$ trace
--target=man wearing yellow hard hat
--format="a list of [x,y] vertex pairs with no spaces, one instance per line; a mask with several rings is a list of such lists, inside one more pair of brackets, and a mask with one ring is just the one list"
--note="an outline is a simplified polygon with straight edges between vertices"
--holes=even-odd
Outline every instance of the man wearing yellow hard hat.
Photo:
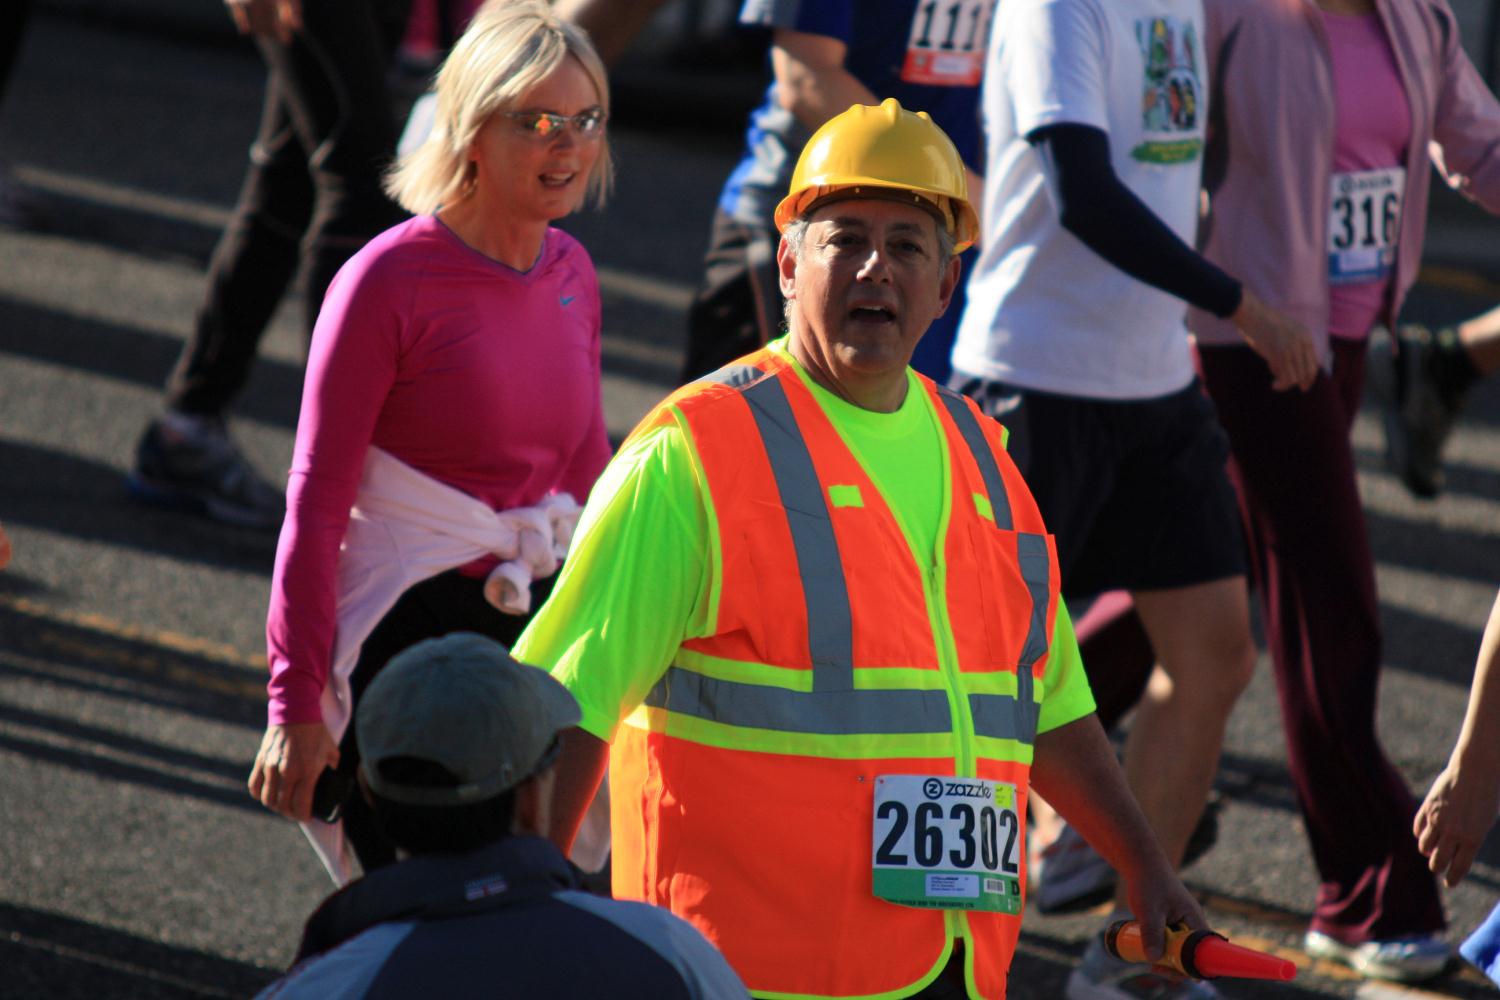
[[961,270],[954,254],[974,238],[975,220],[955,147],[930,120],[889,100],[877,107],[857,105],[826,123],[806,145],[775,219],[783,235],[777,257],[788,335],[668,397],[634,430],[593,490],[563,575],[515,654],[550,667],[581,704],[581,725],[564,736],[552,836],[566,848],[608,762],[612,806],[614,895],[668,906],[716,943],[757,997],[1003,997],[1024,903],[1026,798],[1034,786],[1103,848],[1130,886],[1134,910],[1148,928],[1179,920],[1202,927],[1203,914],[1173,873],[1129,793],[1097,721],[1058,584],[1055,552],[1033,501],[1003,446],[1003,429],[972,404],[908,369],[912,348],[948,303]]

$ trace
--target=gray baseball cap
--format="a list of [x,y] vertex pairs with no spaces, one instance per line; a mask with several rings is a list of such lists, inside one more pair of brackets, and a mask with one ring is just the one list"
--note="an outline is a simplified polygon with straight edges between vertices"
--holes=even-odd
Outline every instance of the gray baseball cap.
[[[533,774],[560,731],[578,723],[581,711],[570,692],[544,670],[515,661],[499,643],[477,633],[461,632],[415,644],[391,659],[370,684],[357,707],[355,722],[364,778],[373,792],[393,802],[422,806],[456,806],[482,801],[514,787]],[[379,762],[395,757],[413,757],[438,763],[461,779],[454,787],[408,786],[392,782],[381,774]]]

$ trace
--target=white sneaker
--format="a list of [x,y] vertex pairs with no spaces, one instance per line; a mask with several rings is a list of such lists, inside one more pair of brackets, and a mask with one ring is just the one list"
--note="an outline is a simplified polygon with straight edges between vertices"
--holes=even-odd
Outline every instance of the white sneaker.
[[1221,1000],[1221,994],[1206,982],[1182,977],[1155,969],[1148,965],[1127,963],[1111,957],[1104,949],[1099,934],[1091,938],[1079,967],[1071,972],[1065,988],[1065,997],[1069,1000]]
[[1304,950],[1311,957],[1336,961],[1346,965],[1368,978],[1407,982],[1415,982],[1433,978],[1443,971],[1453,954],[1451,946],[1437,935],[1415,935],[1386,940],[1369,941],[1356,945],[1346,945],[1321,932],[1309,931],[1304,938]]

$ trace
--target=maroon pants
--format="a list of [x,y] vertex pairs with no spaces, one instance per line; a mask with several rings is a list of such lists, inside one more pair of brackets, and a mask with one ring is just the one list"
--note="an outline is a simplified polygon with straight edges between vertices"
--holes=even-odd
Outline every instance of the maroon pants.
[[[1445,924],[1436,884],[1410,833],[1417,802],[1379,745],[1375,727],[1381,644],[1375,577],[1348,434],[1364,388],[1365,344],[1335,340],[1333,375],[1321,375],[1309,392],[1273,392],[1268,366],[1248,347],[1204,347],[1198,352],[1201,375],[1231,442],[1231,477],[1239,497],[1251,567],[1277,683],[1292,780],[1321,879],[1311,927],[1349,944],[1441,931]],[[1136,617],[1109,613],[1120,602],[1105,602],[1098,613],[1081,618],[1080,633],[1091,680],[1098,675],[1101,718],[1112,722],[1138,695],[1151,652]]]

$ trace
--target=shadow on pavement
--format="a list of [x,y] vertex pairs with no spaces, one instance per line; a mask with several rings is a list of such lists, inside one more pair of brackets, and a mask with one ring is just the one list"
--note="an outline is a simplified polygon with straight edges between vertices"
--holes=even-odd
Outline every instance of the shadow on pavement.
[[[233,763],[192,754],[101,728],[84,725],[66,719],[0,705],[0,750],[111,780],[151,788],[177,796],[261,814],[261,807],[249,797],[242,784],[251,767],[248,762]],[[180,770],[197,771],[215,784],[115,757],[119,753],[148,758]],[[40,731],[46,738],[31,739],[14,734],[16,729]],[[73,744],[91,744],[86,747],[57,745],[58,738]]]
[[[9,578],[0,578],[0,635],[6,636],[6,649],[0,653],[0,676],[64,687],[81,694],[101,694],[259,731],[265,724],[265,674],[251,665],[233,663],[209,650],[174,649],[157,642],[120,635],[32,610],[30,602],[9,596]],[[248,760],[244,765],[201,757],[147,744],[146,749],[132,748],[135,753],[205,770],[213,775],[240,778],[248,771]],[[0,706],[0,721],[25,710]],[[53,718],[60,725],[74,727],[73,723]],[[126,739],[110,733],[108,740]],[[78,732],[93,740],[97,736]]]
[[[1488,500],[1500,497],[1500,471],[1490,467],[1479,467],[1447,454],[1443,463],[1446,480],[1442,495]],[[1383,451],[1355,446],[1353,450],[1357,472],[1364,474],[1391,475]],[[1461,421],[1471,425],[1484,423],[1483,414],[1470,409],[1462,416]],[[1413,503],[1425,506],[1429,501],[1413,499]],[[1500,428],[1500,418],[1492,422]],[[1374,516],[1367,507],[1367,516]],[[1437,532],[1435,525],[1432,530]]]
[[[1479,630],[1444,623],[1413,611],[1395,608],[1387,604],[1382,606],[1383,644],[1382,660],[1386,668],[1444,681],[1465,692],[1469,689],[1480,638]],[[1452,733],[1443,733],[1443,740],[1457,734],[1460,716],[1451,720]]]
[[[177,338],[134,327],[64,314],[55,310],[0,298],[0,353],[36,360],[80,372],[96,374],[154,388],[163,386],[183,347]],[[283,428],[294,428],[303,380],[303,366],[263,357],[257,358],[249,389],[234,405],[234,414]]]
[[0,439],[0,469],[5,469],[5,522],[37,527],[80,539],[165,555],[183,561],[269,575],[273,564],[277,538],[276,532],[235,527],[178,512],[139,504],[129,500],[123,471],[113,466],[52,450]]
[[46,997],[52,1000],[78,1000],[107,997],[117,1000],[177,1000],[183,998],[252,996],[275,978],[277,973],[248,964],[176,947],[36,909],[0,904],[0,968],[5,969],[3,994],[12,997]]
[[45,221],[34,229],[41,234],[64,237],[83,246],[97,245],[126,252],[138,257],[154,260],[185,261],[201,268],[205,268],[223,226],[199,224],[183,219],[171,218],[158,212],[105,203],[81,194],[33,191]]

